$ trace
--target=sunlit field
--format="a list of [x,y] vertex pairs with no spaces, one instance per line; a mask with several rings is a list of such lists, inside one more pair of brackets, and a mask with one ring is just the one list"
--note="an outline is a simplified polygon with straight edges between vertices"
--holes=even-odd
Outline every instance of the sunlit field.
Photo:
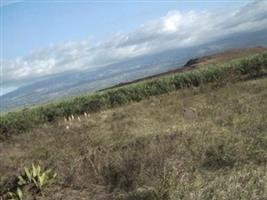
[[263,199],[267,194],[267,167],[266,163],[267,155],[267,78],[259,78],[233,83],[229,83],[219,87],[215,84],[209,84],[183,89],[111,109],[106,110],[91,114],[76,116],[68,121],[62,119],[53,124],[44,124],[25,133],[15,136],[0,144],[1,181],[0,183],[2,192],[12,185],[13,177],[23,170],[23,166],[30,166],[35,163],[55,171],[58,175],[56,181],[43,190],[41,195],[37,195],[38,199],[122,199],[128,200],[161,199]]

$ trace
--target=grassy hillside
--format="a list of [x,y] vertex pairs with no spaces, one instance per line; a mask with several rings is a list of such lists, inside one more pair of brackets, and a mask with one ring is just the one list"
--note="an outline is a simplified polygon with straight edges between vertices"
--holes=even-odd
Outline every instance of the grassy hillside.
[[68,118],[72,115],[79,115],[85,112],[96,112],[104,109],[111,108],[131,102],[136,102],[149,97],[174,91],[182,88],[194,86],[199,86],[203,84],[215,82],[218,85],[223,85],[226,83],[265,75],[267,71],[267,53],[263,53],[252,56],[249,56],[245,58],[236,60],[223,64],[217,66],[213,65],[181,73],[174,74],[158,79],[149,80],[119,88],[96,93],[92,95],[83,96],[70,100],[23,110],[18,112],[12,112],[1,116],[0,139],[4,140],[12,135],[28,131],[41,124],[55,122],[63,118],[63,117]]
[[36,198],[43,200],[59,199],[70,200],[82,199],[103,200],[175,200],[179,199],[190,200],[224,199],[229,200],[238,199],[255,200],[267,198],[267,100],[267,77],[226,84],[222,87],[212,83],[171,92],[137,102],[92,114],[88,117],[81,117],[65,123],[63,119],[53,124],[44,124],[31,130],[26,134],[15,135],[7,141],[0,143],[0,194],[5,192],[7,188],[11,188],[14,181],[13,177],[19,173],[24,167],[36,163],[53,170],[58,173],[57,181],[43,190],[42,195],[38,194]]
[[[0,125],[0,199],[7,199],[8,192],[12,192],[15,200],[21,195],[23,200],[77,200],[81,199],[102,200],[217,200],[225,199],[260,200],[267,199],[267,53],[262,53],[218,65],[216,64],[186,72],[174,74],[160,78],[141,82],[87,96],[83,96],[73,99],[2,115]],[[23,172],[24,166],[38,165],[57,173],[57,177],[53,179],[48,175],[37,175],[36,167],[31,173],[28,169]]]
[[263,47],[255,47],[253,48],[249,48],[235,49],[222,52],[211,55],[206,56],[189,60],[185,65],[188,66],[192,66],[198,68],[207,66],[216,64],[215,65],[231,61],[232,60],[243,58],[255,54],[264,53],[262,52],[267,51],[267,48]]
[[128,82],[123,82],[117,85],[101,90],[103,91],[109,89],[116,88],[127,85],[144,81],[163,78],[165,76],[174,75],[172,74],[180,73],[193,70],[193,69],[200,68],[208,67],[212,65],[218,65],[228,63],[232,61],[240,59],[254,55],[266,52],[267,48],[259,46],[259,47],[250,48],[246,48],[229,50],[222,52],[198,58],[190,59],[183,67],[179,67],[176,69],[162,73],[154,75]]

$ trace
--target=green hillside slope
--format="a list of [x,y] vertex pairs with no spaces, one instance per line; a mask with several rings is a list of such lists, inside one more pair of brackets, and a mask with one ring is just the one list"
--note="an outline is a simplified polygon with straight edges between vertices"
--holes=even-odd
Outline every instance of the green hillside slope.
[[[267,196],[267,55],[263,53],[222,65],[213,65],[206,68],[176,74],[155,80],[149,80],[75,99],[42,106],[1,116],[0,167],[0,199],[18,199],[22,195],[22,200],[78,200],[82,199],[99,200],[226,200],[240,199],[245,200],[264,200]],[[37,175],[38,168],[24,169],[33,165],[48,169],[57,174],[55,178],[49,175]]]
[[12,112],[1,116],[0,125],[0,139],[8,138],[10,135],[25,132],[41,124],[55,122],[64,117],[67,118],[73,115],[79,115],[85,112],[96,112],[104,109],[111,108],[131,102],[135,102],[149,97],[166,93],[182,88],[194,86],[199,86],[203,84],[214,82],[218,85],[223,85],[226,83],[265,75],[267,71],[267,53],[262,53],[256,55],[232,61],[226,64],[212,65],[207,67],[170,75],[162,78],[144,81],[139,83],[132,84],[127,86],[96,93],[91,95],[82,96],[69,100],[37,107],[31,109],[27,109],[17,112]]
[[265,77],[252,80],[225,84],[223,87],[213,83],[171,92],[137,102],[92,114],[88,116],[80,116],[70,121],[59,120],[56,124],[44,124],[32,129],[26,134],[14,135],[6,141],[0,143],[0,194],[4,195],[8,188],[14,187],[14,178],[22,171],[24,166],[29,166],[33,163],[52,169],[58,174],[56,181],[42,190],[41,194],[24,188],[23,193],[29,198],[34,195],[36,199],[48,200],[55,199],[76,200],[74,199],[111,200],[173,200],[182,199],[186,200],[221,199],[231,200],[236,199],[263,199],[267,197],[267,102],[267,79]]

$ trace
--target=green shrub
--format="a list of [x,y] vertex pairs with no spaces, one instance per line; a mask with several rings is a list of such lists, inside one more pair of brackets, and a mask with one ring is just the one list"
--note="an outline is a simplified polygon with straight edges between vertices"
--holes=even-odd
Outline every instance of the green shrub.
[[7,193],[3,196],[5,197],[9,200],[20,200],[27,199],[34,196],[42,191],[45,186],[52,184],[55,179],[57,175],[57,174],[52,172],[52,170],[45,170],[41,168],[41,166],[32,164],[32,167],[30,168],[25,167],[23,173],[17,177],[13,186],[13,188],[7,188]]

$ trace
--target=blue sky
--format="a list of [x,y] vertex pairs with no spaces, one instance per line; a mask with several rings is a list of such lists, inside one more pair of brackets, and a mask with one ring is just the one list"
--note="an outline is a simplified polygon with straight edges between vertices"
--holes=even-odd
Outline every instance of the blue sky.
[[188,11],[191,10],[198,10],[231,9],[245,3],[245,0],[237,1],[162,1],[111,1],[43,1],[39,0],[33,1],[26,0],[11,4],[12,1],[4,0],[6,6],[2,6],[1,10],[3,21],[3,57],[7,59],[24,56],[37,49],[48,46],[50,44],[56,44],[70,41],[74,41],[90,39],[96,41],[101,41],[109,39],[113,35],[119,32],[130,32],[148,21],[162,17],[172,10]]
[[[118,1],[106,0],[99,1],[79,0],[75,1],[23,0],[1,0],[1,6],[1,71],[0,75],[1,81],[1,88],[0,95],[21,86],[54,74],[72,70],[92,69],[125,60],[142,55],[147,55],[171,49],[207,44],[211,42],[229,37],[234,34],[242,34],[252,31],[256,31],[267,27],[267,0],[242,0],[238,1],[232,0],[215,1],[211,0],[202,1],[198,0],[184,0],[170,1],[166,0],[136,1],[124,0]],[[220,48],[215,46],[211,48]]]

